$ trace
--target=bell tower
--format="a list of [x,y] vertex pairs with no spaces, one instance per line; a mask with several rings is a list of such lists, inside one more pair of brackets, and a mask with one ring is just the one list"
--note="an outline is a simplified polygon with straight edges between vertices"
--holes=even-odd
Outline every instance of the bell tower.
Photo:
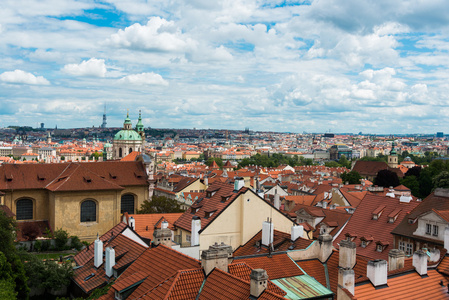
[[398,166],[398,156],[395,148],[395,143],[393,140],[392,144],[392,148],[389,155],[388,156],[388,166],[391,168],[397,168]]

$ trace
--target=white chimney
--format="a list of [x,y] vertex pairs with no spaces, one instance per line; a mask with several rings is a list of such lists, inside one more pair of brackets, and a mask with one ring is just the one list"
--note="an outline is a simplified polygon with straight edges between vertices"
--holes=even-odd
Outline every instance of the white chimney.
[[168,228],[168,222],[164,220],[161,224],[161,229],[165,229]]
[[423,250],[417,250],[413,255],[413,266],[417,272],[418,274],[422,276],[427,274],[427,254],[422,251]]
[[250,280],[250,296],[257,298],[264,292],[267,287],[268,283],[268,276],[266,271],[262,269],[254,269],[251,271]]
[[192,220],[191,229],[191,246],[198,246],[199,244],[199,232],[201,229],[201,221],[200,217],[196,216],[193,216]]
[[325,209],[327,208],[328,204],[327,202],[323,200],[322,203],[322,208]]
[[291,239],[292,241],[296,241],[299,237],[303,237],[303,235],[304,229],[302,225],[295,225],[291,227]]
[[97,233],[97,238],[94,243],[94,265],[97,269],[102,264],[103,260],[103,243],[99,238],[98,234]]
[[274,197],[274,207],[278,210],[279,210],[281,203],[280,199],[280,195],[279,194],[275,194]]
[[244,179],[241,177],[235,177],[234,186],[234,190],[236,191],[240,190],[243,186],[244,188]]
[[273,241],[273,239],[274,227],[272,223],[268,221],[264,221],[263,223],[262,230],[262,245],[267,246],[269,246]]
[[368,262],[367,267],[367,276],[375,288],[376,287],[388,284],[387,283],[387,261],[378,259],[377,260],[373,260]]
[[115,264],[115,250],[111,247],[107,247],[105,251],[105,270],[106,276],[111,277],[113,274],[113,267]]
[[208,184],[208,177],[205,177],[204,180],[204,186],[205,184],[207,188]]
[[337,300],[342,299],[349,299],[346,293],[341,289],[347,289],[353,296],[355,292],[355,273],[353,269],[343,268],[338,268],[338,279],[337,296]]
[[131,216],[130,218],[129,216],[129,220],[128,224],[131,229],[135,230],[135,219]]
[[340,242],[339,257],[339,267],[342,268],[348,269],[352,269],[356,263],[356,245],[354,242],[347,240],[343,240]]
[[429,261],[432,262],[438,262],[440,258],[440,250],[437,248],[433,248],[435,249],[430,250],[430,257]]
[[446,226],[444,232],[444,247],[449,253],[449,226]]

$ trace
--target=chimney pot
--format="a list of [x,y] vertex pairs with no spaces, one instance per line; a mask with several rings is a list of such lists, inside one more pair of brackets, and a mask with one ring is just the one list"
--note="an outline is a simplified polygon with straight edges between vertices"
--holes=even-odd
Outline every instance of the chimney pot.
[[232,260],[232,256],[233,252],[232,247],[223,243],[220,244],[216,243],[214,245],[210,246],[208,250],[204,250],[201,254],[201,264],[207,276],[214,268],[218,268],[224,272],[228,272],[228,265]]
[[269,246],[273,241],[274,228],[273,224],[269,221],[265,221],[263,222],[262,231],[262,244],[265,246]]
[[340,242],[339,259],[339,267],[341,268],[352,269],[354,266],[356,262],[356,245],[354,242],[347,240],[343,240]]
[[201,229],[201,221],[200,217],[196,216],[193,216],[192,220],[191,229],[191,246],[198,246],[199,244],[199,232]]
[[111,277],[113,274],[113,267],[115,264],[115,250],[111,247],[107,247],[105,251],[105,272],[108,277]]

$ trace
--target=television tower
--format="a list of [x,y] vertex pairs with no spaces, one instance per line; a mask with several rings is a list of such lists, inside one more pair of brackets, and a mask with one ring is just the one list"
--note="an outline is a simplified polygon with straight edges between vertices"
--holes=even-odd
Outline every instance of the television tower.
[[107,123],[106,118],[106,105],[105,103],[104,108],[103,121],[101,125],[101,128],[106,128]]

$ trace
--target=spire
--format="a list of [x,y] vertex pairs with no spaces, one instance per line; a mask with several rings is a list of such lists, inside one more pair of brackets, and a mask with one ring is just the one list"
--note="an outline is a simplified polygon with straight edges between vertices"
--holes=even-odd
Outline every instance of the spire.
[[141,110],[139,110],[139,116],[138,121],[136,125],[136,130],[142,138],[143,139],[145,138],[144,127],[143,123],[142,122],[141,114]]
[[127,116],[124,122],[124,129],[127,130],[131,130],[132,128],[132,123],[130,118],[129,117],[129,108],[127,111]]

